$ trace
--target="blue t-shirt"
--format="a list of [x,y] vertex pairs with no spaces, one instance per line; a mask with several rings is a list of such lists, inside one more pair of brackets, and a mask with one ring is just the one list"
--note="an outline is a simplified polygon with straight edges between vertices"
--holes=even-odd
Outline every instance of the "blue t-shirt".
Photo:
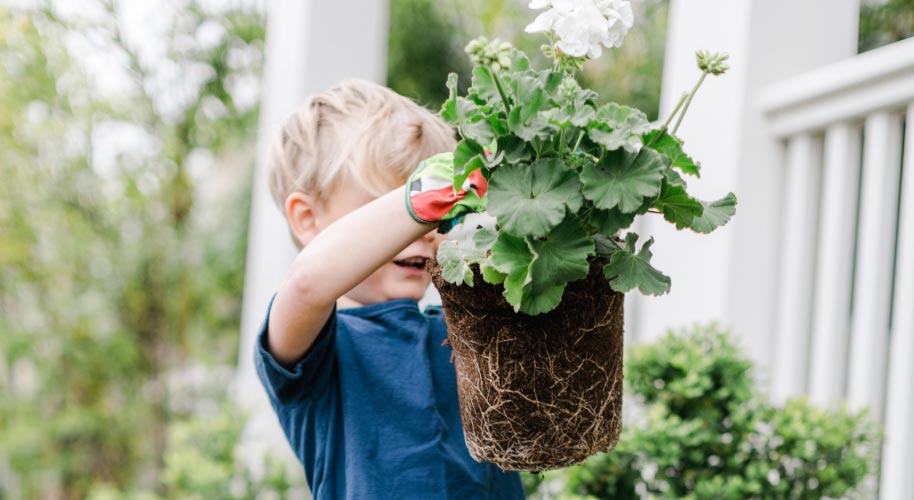
[[524,499],[524,492],[517,472],[504,472],[491,463],[480,464],[471,458],[465,444],[459,411],[455,370],[451,360],[451,346],[442,344],[446,337],[446,327],[440,307],[432,306],[421,312],[415,299],[399,299],[363,307],[335,310],[305,356],[290,371],[280,366],[267,349],[269,307],[258,338],[254,362],[287,438],[302,464],[315,500],[368,499]]

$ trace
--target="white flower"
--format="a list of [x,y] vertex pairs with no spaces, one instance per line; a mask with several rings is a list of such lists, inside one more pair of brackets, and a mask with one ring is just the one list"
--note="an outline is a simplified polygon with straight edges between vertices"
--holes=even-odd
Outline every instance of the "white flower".
[[563,53],[576,57],[598,58],[601,54],[603,46],[610,48],[621,46],[628,29],[632,27],[634,19],[630,0],[530,0],[529,7],[533,9],[549,8],[540,14],[535,20],[524,29],[529,33],[552,31],[558,38],[556,45]]

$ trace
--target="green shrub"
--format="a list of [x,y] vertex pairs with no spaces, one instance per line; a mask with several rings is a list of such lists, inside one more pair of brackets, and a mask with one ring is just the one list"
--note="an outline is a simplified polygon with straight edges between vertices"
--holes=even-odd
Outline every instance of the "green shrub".
[[194,500],[201,499],[252,500],[259,498],[297,498],[302,495],[304,486],[298,465],[292,465],[272,455],[254,458],[262,460],[264,470],[253,472],[240,454],[241,433],[248,419],[230,403],[224,402],[218,414],[206,417],[198,416],[173,421],[169,427],[167,449],[164,455],[164,472],[156,491],[138,491],[122,492],[111,484],[97,483],[89,496],[89,500]]
[[782,407],[771,406],[754,385],[750,373],[752,365],[740,352],[726,332],[715,325],[667,335],[655,343],[632,348],[626,361],[627,420],[618,446],[613,452],[595,455],[581,465],[527,480],[528,490],[534,499],[582,499],[589,498],[623,500],[649,498],[702,500],[709,499],[806,499],[835,498],[857,493],[863,480],[875,470],[878,435],[866,412],[852,413],[844,409],[824,411],[802,400],[792,400]]

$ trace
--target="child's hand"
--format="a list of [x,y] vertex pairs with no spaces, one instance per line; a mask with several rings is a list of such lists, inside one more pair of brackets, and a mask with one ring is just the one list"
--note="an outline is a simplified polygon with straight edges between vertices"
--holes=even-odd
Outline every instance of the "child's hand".
[[466,214],[486,210],[486,201],[487,183],[480,170],[474,171],[467,179],[460,190],[455,192],[453,185],[454,174],[453,153],[447,152],[433,156],[421,162],[407,182],[406,204],[409,212],[416,221],[423,223],[441,222],[437,232],[446,233]]

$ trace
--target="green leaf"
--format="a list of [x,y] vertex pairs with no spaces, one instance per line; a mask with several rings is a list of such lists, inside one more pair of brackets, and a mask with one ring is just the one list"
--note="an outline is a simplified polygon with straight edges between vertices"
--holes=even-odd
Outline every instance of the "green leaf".
[[458,94],[457,86],[458,76],[456,73],[449,73],[448,76],[446,85],[449,90],[449,97],[442,105],[442,107],[439,113],[441,118],[452,125],[457,125],[458,121],[456,105]]
[[721,199],[711,202],[700,201],[703,206],[703,212],[699,217],[695,217],[691,224],[691,229],[696,232],[705,234],[711,232],[717,228],[726,224],[736,211],[737,197],[731,192]]
[[548,312],[556,308],[560,303],[566,285],[558,285],[542,289],[532,289],[524,294],[519,305],[515,306],[515,310],[533,316]]
[[471,287],[474,285],[473,273],[471,268],[472,264],[483,264],[487,260],[487,256],[496,239],[495,231],[483,228],[476,231],[471,238],[460,240],[445,240],[439,245],[437,259],[442,268],[442,276],[446,281],[456,284],[464,284]]
[[465,138],[469,138],[480,144],[488,144],[494,139],[494,130],[484,114],[475,103],[462,97],[457,97],[456,104],[457,123],[461,136]]
[[659,198],[654,202],[654,206],[663,213],[665,219],[675,225],[677,229],[682,229],[691,226],[693,219],[702,215],[703,209],[702,203],[690,197],[683,187],[679,186],[672,186],[665,182],[663,182]]
[[526,121],[522,118],[526,111],[524,105],[518,105],[512,109],[508,117],[508,125],[510,130],[519,137],[529,142],[537,138],[542,139],[546,139],[550,138],[554,130],[549,124],[545,115],[534,115],[531,120]]
[[586,259],[595,253],[595,247],[594,242],[587,234],[579,219],[575,216],[569,216],[543,239],[528,238],[527,243],[534,257],[530,265],[531,282],[535,289],[541,289],[553,286],[560,285],[586,277],[589,271],[589,264]]
[[493,140],[494,136],[493,126],[477,104],[458,95],[457,84],[458,78],[456,73],[449,73],[447,83],[449,91],[449,98],[443,103],[440,115],[446,122],[457,126],[462,137],[471,139],[480,144],[488,144]]
[[502,231],[498,235],[493,247],[490,261],[494,269],[506,275],[504,282],[505,291],[503,295],[516,311],[520,308],[524,293],[523,289],[528,277],[528,269],[533,256],[524,238],[518,237]]
[[494,80],[491,70],[485,66],[478,65],[474,67],[473,71],[471,92],[477,95],[494,108],[492,109],[504,109],[504,105]]
[[498,271],[509,275],[521,270],[526,274],[526,269],[533,257],[523,237],[518,237],[502,231],[497,233],[496,239],[492,247],[492,254],[490,260],[492,267]]
[[[649,121],[644,113],[638,109],[610,102],[598,108],[597,113],[597,119],[613,128],[618,128],[627,122],[633,126],[642,127],[651,125]],[[644,131],[646,134],[649,130]]]
[[497,233],[495,230],[486,228],[480,228],[473,234],[472,241],[475,248],[484,251],[487,255],[497,238]]
[[611,151],[621,148],[633,153],[639,151],[643,144],[643,135],[650,130],[650,123],[642,112],[634,108],[619,105],[615,103],[609,103],[596,109],[596,118],[592,120],[588,135],[593,141],[604,146],[607,150]]
[[595,243],[596,256],[597,255],[605,257],[610,257],[613,253],[622,248],[619,243],[614,237],[596,234],[592,236]]
[[686,182],[678,172],[670,166],[667,166],[664,170],[664,178],[667,183],[671,185],[679,186],[685,189],[687,186]]
[[480,256],[478,251],[472,245],[456,240],[445,240],[439,246],[437,255],[437,259],[442,268],[442,277],[450,283],[457,284],[464,284],[471,287],[473,286],[473,273],[470,267],[471,261],[480,258],[485,258],[484,254]]
[[511,80],[510,87],[515,105],[508,116],[508,124],[511,131],[526,141],[530,141],[536,138],[546,139],[552,134],[553,129],[548,123],[547,119],[538,113],[552,108],[554,104],[543,88],[543,84],[537,77],[530,74],[519,73]]
[[525,164],[507,165],[492,172],[489,185],[488,212],[496,217],[499,226],[504,230],[517,236],[543,236],[564,219],[566,211],[576,212],[582,206],[581,185],[574,170],[566,170],[560,160],[555,158],[543,158],[530,165]]
[[484,281],[491,284],[495,285],[503,283],[507,277],[507,274],[500,272],[494,268],[491,263],[487,261],[481,264],[480,268]]
[[472,172],[486,165],[486,160],[483,147],[471,139],[463,139],[457,145],[454,152],[454,186],[455,190],[460,190],[464,182]]
[[584,127],[595,118],[595,112],[592,106],[575,107],[570,105],[568,106],[552,108],[541,114],[549,123],[562,128],[566,128],[570,126]]
[[578,127],[584,127],[594,119],[595,113],[594,107],[587,105],[576,104],[574,107],[574,112],[569,119],[571,124]]
[[680,169],[683,173],[697,177],[700,177],[700,164],[684,153],[682,140],[671,134],[666,131],[655,140],[654,138],[660,133],[660,130],[654,130],[644,136],[645,143],[655,142],[650,147],[658,152],[667,156],[671,159],[671,166]]
[[548,70],[540,72],[540,77],[544,90],[550,95],[554,94],[566,76],[563,72],[556,72]]
[[645,295],[661,295],[670,291],[671,279],[651,266],[650,262],[652,255],[650,248],[654,242],[653,237],[644,243],[639,251],[635,253],[635,244],[639,236],[634,233],[627,233],[624,248],[619,249],[613,253],[608,264],[604,268],[604,275],[611,280],[610,284],[613,290],[624,293],[637,287]]
[[653,197],[659,193],[663,177],[664,163],[661,155],[649,149],[642,149],[639,153],[633,154],[620,150],[610,152],[603,156],[598,164],[586,164],[580,174],[584,197],[592,201],[597,208],[609,210],[618,207],[622,213],[631,213],[637,211],[642,205],[645,197]]
[[624,214],[617,208],[607,210],[595,209],[590,212],[589,219],[590,223],[602,234],[608,236],[612,236],[622,229],[629,227],[634,221],[636,213]]
[[510,135],[505,136],[501,136],[497,138],[497,146],[499,151],[503,151],[505,155],[504,160],[510,164],[528,162],[532,159],[533,153],[529,150],[525,141],[517,137]]
[[509,127],[506,115],[498,111],[488,115],[487,119],[495,134],[496,138],[503,136],[509,133]]
[[512,52],[512,63],[510,68],[510,72],[521,72],[529,70],[530,67],[530,63],[528,58],[524,52],[520,50],[514,49]]
[[504,284],[504,297],[516,310],[531,315],[535,315],[550,311],[559,304],[567,282],[585,277],[589,269],[587,258],[595,253],[595,246],[576,217],[569,217],[544,239],[520,238],[504,232],[500,232],[493,246],[490,261],[495,270],[505,275]]

